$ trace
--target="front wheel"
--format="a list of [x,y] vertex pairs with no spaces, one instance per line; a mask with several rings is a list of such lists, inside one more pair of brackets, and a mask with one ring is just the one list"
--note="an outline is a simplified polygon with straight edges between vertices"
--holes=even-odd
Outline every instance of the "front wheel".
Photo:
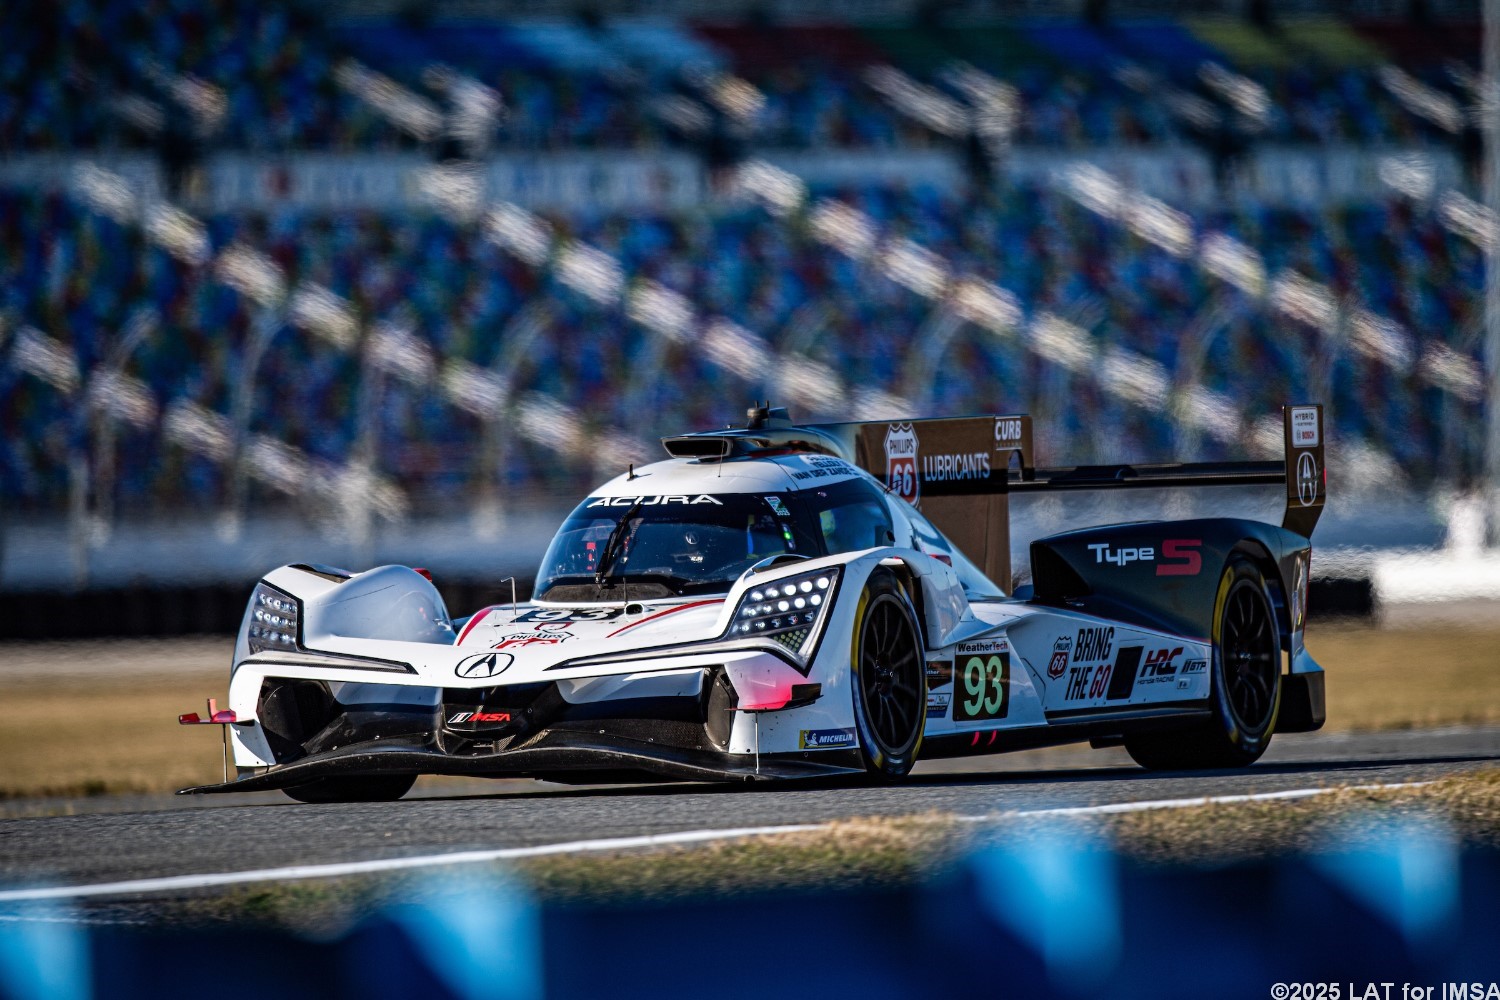
[[871,575],[862,595],[851,657],[856,728],[867,774],[880,779],[900,778],[911,770],[920,749],[925,726],[926,680],[922,643],[912,603],[894,574],[882,569]]
[[379,775],[338,777],[327,777],[283,789],[284,793],[297,801],[309,803],[385,802],[398,800],[412,788],[417,778],[414,774]]
[[1222,575],[1216,601],[1211,701],[1212,719],[1196,729],[1149,733],[1127,738],[1125,747],[1136,762],[1153,770],[1172,770],[1243,767],[1255,762],[1266,750],[1274,733],[1282,695],[1279,632],[1262,574],[1251,559],[1240,553],[1232,555]]

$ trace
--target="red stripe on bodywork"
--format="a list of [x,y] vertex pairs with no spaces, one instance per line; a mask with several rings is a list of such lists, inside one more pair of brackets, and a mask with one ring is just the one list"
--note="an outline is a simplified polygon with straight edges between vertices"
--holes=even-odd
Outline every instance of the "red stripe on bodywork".
[[644,618],[626,625],[614,631],[607,636],[611,638],[637,626],[667,615],[697,607],[724,603],[724,598],[693,602],[666,609]]
[[476,624],[489,614],[495,608],[491,607],[487,607],[474,614],[466,624],[456,639],[454,644],[459,646]]

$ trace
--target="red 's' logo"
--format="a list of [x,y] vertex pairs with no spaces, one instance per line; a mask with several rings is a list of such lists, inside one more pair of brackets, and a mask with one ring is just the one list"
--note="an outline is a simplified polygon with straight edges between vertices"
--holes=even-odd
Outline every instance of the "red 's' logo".
[[1202,540],[1170,539],[1163,541],[1161,547],[1161,560],[1157,563],[1156,576],[1192,576],[1200,573],[1202,566],[1202,557],[1198,550],[1202,544]]

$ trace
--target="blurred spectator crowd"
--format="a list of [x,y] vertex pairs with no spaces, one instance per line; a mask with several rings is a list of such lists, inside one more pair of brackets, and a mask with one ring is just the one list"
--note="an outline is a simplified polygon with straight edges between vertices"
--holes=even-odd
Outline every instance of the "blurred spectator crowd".
[[[540,244],[520,253],[479,221],[414,210],[321,212],[296,207],[204,217],[203,247],[186,254],[135,222],[60,193],[0,189],[0,493],[8,507],[55,511],[69,490],[69,458],[98,436],[88,375],[112,364],[145,384],[154,416],[118,428],[115,495],[122,509],[216,503],[229,489],[225,458],[169,439],[161,415],[184,403],[228,415],[257,337],[267,346],[248,399],[248,427],[335,466],[363,456],[427,509],[462,506],[473,487],[581,486],[594,473],[560,461],[543,436],[511,434],[521,400],[551,400],[587,440],[617,428],[639,440],[733,420],[747,401],[778,392],[798,416],[833,418],[1019,411],[1036,414],[1044,461],[1241,457],[1258,447],[1256,421],[1289,400],[1324,400],[1341,439],[1366,443],[1415,484],[1480,474],[1478,361],[1484,254],[1430,204],[1401,197],[1307,210],[1229,203],[1191,224],[1254,259],[1255,276],[1229,281],[1233,253],[1166,247],[1051,184],[937,190],[910,184],[819,189],[790,209],[721,196],[675,214],[560,212],[547,215]],[[0,148],[12,153],[159,148],[169,165],[212,149],[378,151],[419,146],[474,157],[493,149],[657,148],[732,128],[733,162],[761,148],[886,149],[974,139],[1042,146],[1206,144],[1227,155],[1253,141],[1471,148],[1476,29],[1327,20],[1289,28],[1190,18],[1146,22],[794,27],[583,18],[566,22],[324,21],[297,7],[243,0],[151,0],[135,4],[27,1],[0,6]],[[357,333],[339,343],[250,295],[211,263],[238,246],[265,255],[290,288],[317,287],[346,305]],[[370,330],[395,328],[438,366],[407,378],[371,362]],[[465,405],[442,374],[455,361],[492,374],[495,407]],[[997,290],[988,321],[954,297],[967,278]],[[452,147],[454,113],[479,101],[489,117]],[[613,275],[622,293],[590,294],[580,259]],[[370,91],[419,95],[400,124]],[[691,303],[692,330],[640,306]],[[485,452],[488,418],[508,441],[499,469]],[[122,337],[132,318],[150,315],[149,332],[123,352]],[[839,240],[827,206],[842,206],[851,238]],[[1196,419],[1182,415],[1188,389],[1201,389]],[[784,397],[808,362],[818,378]],[[31,367],[7,361],[26,336]],[[422,126],[427,106],[449,125]]]
[[340,85],[336,68],[349,58],[445,107],[457,98],[444,70],[456,72],[500,94],[504,107],[492,122],[490,142],[516,149],[655,148],[692,138],[669,98],[711,90],[728,74],[760,92],[743,114],[746,140],[771,148],[885,148],[930,145],[935,133],[893,108],[871,68],[892,67],[938,104],[972,100],[952,69],[967,64],[1005,85],[1017,143],[1054,146],[1222,141],[1393,143],[1463,142],[1478,60],[1479,25],[1443,22],[1416,30],[1400,22],[1324,20],[1261,27],[1234,19],[1193,17],[1093,24],[1055,19],[957,26],[934,19],[898,26],[682,23],[645,17],[514,22],[434,20],[417,13],[395,18],[322,21],[318,9],[242,0],[152,0],[131,4],[83,0],[20,0],[0,8],[0,149],[75,150],[151,145],[177,126],[218,147],[256,151],[385,149],[418,144],[422,135],[392,130],[379,114]]
[[[1417,337],[1392,358],[1337,342],[1350,336],[1319,326],[1316,306],[1288,311],[1212,275],[1197,259],[1168,252],[1050,188],[1025,188],[967,203],[956,196],[886,187],[826,192],[873,223],[882,239],[909,239],[949,274],[999,283],[1021,308],[1015,331],[964,322],[929,368],[911,367],[944,307],[891,264],[840,253],[811,231],[806,214],[782,219],[754,204],[660,217],[618,215],[554,217],[547,260],[523,261],[480,230],[431,214],[235,215],[206,220],[212,246],[258,246],[295,285],[313,283],[347,302],[363,328],[393,322],[437,356],[500,371],[512,400],[533,392],[562,404],[592,433],[623,427],[640,439],[737,420],[742,404],[776,391],[803,358],[834,374],[826,397],[791,401],[799,417],[847,418],[859,391],[873,390],[935,413],[1028,411],[1040,417],[1041,444],[1052,461],[1239,457],[1255,447],[1252,422],[1290,400],[1328,398],[1336,434],[1386,453],[1415,483],[1478,475],[1482,458],[1478,413],[1477,385],[1424,379],[1416,358],[1433,343],[1472,359],[1481,338],[1482,253],[1428,211],[1402,200],[1308,212],[1266,209],[1225,210],[1199,222],[1258,252],[1266,271],[1326,276],[1333,302],[1355,303]],[[7,322],[48,332],[89,372],[109,354],[127,316],[154,309],[156,327],[127,368],[149,384],[160,412],[182,399],[227,414],[259,305],[204,268],[184,264],[140,232],[57,196],[0,194],[0,279]],[[485,471],[479,418],[434,383],[383,376],[360,363],[359,354],[276,315],[277,332],[256,379],[252,426],[321,459],[348,461],[367,406],[377,407],[376,466],[416,497],[457,505]],[[71,400],[43,379],[0,365],[5,434],[0,469],[6,494],[40,509],[64,495],[68,436],[84,433]],[[664,339],[629,296],[605,302],[558,266],[561,248],[582,243],[618,261],[627,290],[655,283],[694,304],[704,325],[722,319],[764,338],[771,352],[764,371],[747,372],[696,338]],[[159,424],[120,433],[121,501],[150,505],[222,496],[223,465],[173,446]],[[512,435],[511,459],[497,474],[510,487],[583,485],[577,471],[540,445]],[[1228,417],[1185,444],[1166,397],[1191,383],[1219,394],[1246,422]],[[1114,391],[1102,372],[1121,349],[1145,369],[1148,391]],[[1020,329],[1044,316],[1057,316],[1079,333],[1061,346]]]

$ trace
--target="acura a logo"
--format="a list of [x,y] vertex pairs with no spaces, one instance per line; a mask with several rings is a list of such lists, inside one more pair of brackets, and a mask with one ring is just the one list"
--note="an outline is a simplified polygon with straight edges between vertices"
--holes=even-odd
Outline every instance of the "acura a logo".
[[461,660],[454,670],[458,677],[469,679],[494,677],[509,667],[514,660],[511,654],[500,652],[486,652]]
[[1316,502],[1318,491],[1318,472],[1316,462],[1311,452],[1302,452],[1298,458],[1297,475],[1298,498],[1302,506],[1311,506]]

